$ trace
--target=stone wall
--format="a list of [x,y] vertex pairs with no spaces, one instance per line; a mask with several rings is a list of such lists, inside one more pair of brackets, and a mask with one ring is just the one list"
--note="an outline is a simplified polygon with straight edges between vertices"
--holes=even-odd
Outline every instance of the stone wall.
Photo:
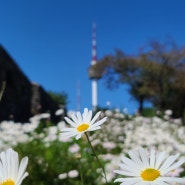
[[58,107],[58,106],[41,86],[37,84],[32,84],[25,74],[21,70],[19,67],[2,46],[0,44],[0,88],[3,81],[6,81],[6,86],[2,98],[0,102],[0,121],[5,120],[9,120],[11,119],[17,122],[24,122],[28,121],[30,117],[36,114],[41,113],[50,112],[52,121],[56,121],[57,119],[54,114]]

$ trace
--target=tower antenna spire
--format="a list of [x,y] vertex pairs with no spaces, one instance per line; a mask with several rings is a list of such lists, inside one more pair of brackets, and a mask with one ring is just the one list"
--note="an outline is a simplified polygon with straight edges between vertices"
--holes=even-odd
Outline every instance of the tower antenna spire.
[[91,64],[93,65],[97,63],[97,55],[96,40],[96,23],[93,23],[93,27],[92,40],[92,59]]
[[92,56],[91,65],[89,69],[89,78],[91,79],[92,85],[92,108],[95,112],[97,110],[98,102],[98,89],[97,82],[100,77],[99,74],[98,75],[96,71],[93,67],[97,62],[97,55],[96,38],[96,23],[93,23],[93,27],[92,40]]

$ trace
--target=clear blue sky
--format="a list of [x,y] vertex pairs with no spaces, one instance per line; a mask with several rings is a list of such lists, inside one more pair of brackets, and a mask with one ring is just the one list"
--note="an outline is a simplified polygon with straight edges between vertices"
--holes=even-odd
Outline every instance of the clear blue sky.
[[[68,109],[77,110],[77,85],[80,81],[81,109],[85,107],[91,108],[91,82],[88,77],[88,69],[91,61],[92,37],[92,23],[96,21],[97,29],[97,57],[100,59],[107,54],[114,53],[115,49],[119,49],[128,54],[132,54],[137,55],[139,48],[147,44],[149,39],[163,40],[168,36],[172,37],[178,45],[185,45],[185,0],[9,0],[3,1],[0,1],[0,42],[9,53],[29,79],[31,81],[39,83],[47,91],[51,90],[57,92],[67,92],[69,102]],[[111,107],[128,108],[128,112],[134,112],[138,106],[136,102],[128,95],[127,91],[123,86],[113,91],[107,90],[103,83],[103,79],[98,82],[98,101],[100,106],[105,107],[107,101],[111,101]]]

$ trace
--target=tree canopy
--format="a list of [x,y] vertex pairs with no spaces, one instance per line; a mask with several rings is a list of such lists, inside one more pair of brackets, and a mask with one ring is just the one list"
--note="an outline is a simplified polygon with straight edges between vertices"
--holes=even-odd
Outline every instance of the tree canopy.
[[139,103],[139,111],[142,112],[143,106],[144,101],[148,101],[152,103],[155,108],[159,110],[164,110],[169,109],[173,110],[173,117],[183,117],[185,110],[185,47],[179,47],[172,41],[161,42],[157,41],[151,41],[146,49],[145,49],[136,56],[127,55],[120,50],[116,50],[115,55],[109,55],[105,56],[100,60],[93,66],[93,70],[97,72],[99,76],[105,80],[106,87],[110,89],[110,90],[117,87],[121,84],[125,83],[129,85],[129,92]]
[[59,105],[66,106],[68,102],[68,97],[66,93],[64,92],[58,92],[48,91],[48,93],[55,102]]

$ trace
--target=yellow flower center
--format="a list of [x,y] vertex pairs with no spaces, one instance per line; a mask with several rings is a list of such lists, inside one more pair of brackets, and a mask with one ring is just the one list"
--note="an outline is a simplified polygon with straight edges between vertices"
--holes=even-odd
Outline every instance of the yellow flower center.
[[86,131],[89,127],[89,124],[85,123],[82,124],[77,127],[77,130],[80,132]]
[[15,185],[15,182],[10,179],[7,179],[7,180],[0,182],[0,185]]
[[140,173],[142,174],[140,174],[143,180],[148,181],[153,181],[159,177],[160,175],[160,171],[157,170],[152,168],[149,168],[145,169],[145,170]]

